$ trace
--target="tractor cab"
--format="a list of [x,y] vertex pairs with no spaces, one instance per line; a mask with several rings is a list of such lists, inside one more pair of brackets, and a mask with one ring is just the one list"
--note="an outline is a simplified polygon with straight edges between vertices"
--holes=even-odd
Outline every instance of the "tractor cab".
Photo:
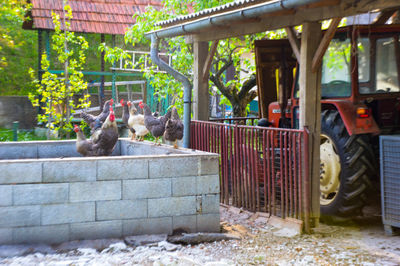
[[[322,109],[334,109],[339,111],[349,134],[393,134],[400,131],[399,105],[400,93],[400,39],[400,25],[392,25],[366,26],[340,27],[328,48],[323,59],[321,78],[321,99]],[[297,64],[288,40],[262,40],[255,43],[259,104],[260,116],[267,119],[275,127],[283,127],[298,128],[298,117],[299,89],[298,82],[292,82],[298,80]]]
[[[323,58],[321,76],[321,102],[320,187],[321,195],[320,202],[322,215],[344,216],[355,215],[361,212],[371,184],[370,180],[377,176],[376,150],[378,134],[400,134],[400,25],[368,25],[358,26],[354,25],[338,29]],[[299,128],[299,103],[301,99],[298,83],[298,65],[288,40],[261,40],[255,42],[257,78],[260,116],[267,119],[274,127]]]

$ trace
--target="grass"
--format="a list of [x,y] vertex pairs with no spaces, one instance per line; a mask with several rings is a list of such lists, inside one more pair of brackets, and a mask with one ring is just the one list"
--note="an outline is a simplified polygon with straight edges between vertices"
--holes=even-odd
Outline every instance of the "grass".
[[[35,135],[33,131],[29,130],[18,130],[18,141],[29,141],[42,140],[46,140],[46,138],[44,137],[40,137]],[[13,141],[13,130],[10,129],[0,128],[0,141],[3,142],[9,141]]]

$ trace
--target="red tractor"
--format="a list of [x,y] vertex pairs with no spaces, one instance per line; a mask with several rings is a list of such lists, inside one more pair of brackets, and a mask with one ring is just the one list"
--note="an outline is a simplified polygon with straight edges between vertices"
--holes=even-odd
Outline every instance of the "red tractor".
[[[400,134],[400,25],[368,25],[358,26],[354,25],[338,29],[323,59],[321,82],[321,112],[320,177],[320,196],[321,214],[344,217],[359,214],[365,204],[371,181],[378,180],[378,135]],[[297,81],[298,77],[295,70],[297,65],[288,40],[262,40],[255,43],[257,74],[260,116],[267,119],[274,127],[299,128],[299,89]]]

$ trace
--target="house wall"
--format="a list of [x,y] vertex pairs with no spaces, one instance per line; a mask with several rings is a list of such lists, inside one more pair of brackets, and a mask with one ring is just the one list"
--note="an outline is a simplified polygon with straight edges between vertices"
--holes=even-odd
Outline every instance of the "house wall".
[[[219,178],[218,155],[202,152],[181,149],[180,153],[173,153],[173,148],[157,147],[153,155],[130,155],[145,150],[145,146],[150,146],[150,150],[155,145],[143,143],[138,144],[128,141],[120,141],[119,151],[127,156],[71,158],[29,159],[18,160],[0,159],[0,244],[43,243],[57,243],[74,240],[108,238],[117,238],[130,235],[153,234],[165,233],[172,234],[175,229],[182,229],[188,232],[219,232]],[[75,143],[70,141],[64,147],[65,151],[74,148]],[[28,150],[35,154],[35,145],[31,143]],[[44,148],[36,154],[46,157]],[[48,143],[47,156],[53,152]],[[20,142],[19,152],[23,149]]]

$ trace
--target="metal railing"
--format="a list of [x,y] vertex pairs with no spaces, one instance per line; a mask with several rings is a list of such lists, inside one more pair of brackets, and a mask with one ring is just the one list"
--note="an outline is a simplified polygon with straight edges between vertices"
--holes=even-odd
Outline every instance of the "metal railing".
[[[114,67],[111,68],[111,70],[129,71],[138,72],[142,72],[149,69],[149,68],[153,67],[155,72],[167,73],[164,71],[160,70],[158,66],[151,63],[150,56],[150,52],[140,51],[134,51],[126,50],[125,52],[130,57],[126,58],[121,57],[118,64]],[[172,58],[170,54],[163,53],[159,53],[159,56],[169,65],[171,65]]]
[[309,205],[308,158],[307,153],[308,133],[302,130],[269,128],[201,121],[191,121],[191,148],[220,154],[220,186],[221,190],[220,199],[222,203],[254,211],[260,211],[284,218],[291,217],[304,220],[306,227],[308,223]]

